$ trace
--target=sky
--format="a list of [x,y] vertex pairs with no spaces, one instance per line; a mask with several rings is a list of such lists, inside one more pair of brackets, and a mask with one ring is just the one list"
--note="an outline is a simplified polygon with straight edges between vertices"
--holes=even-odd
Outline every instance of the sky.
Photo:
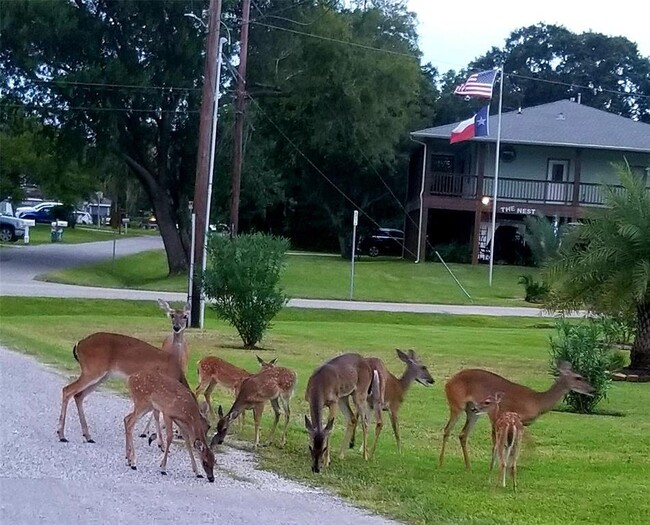
[[579,0],[543,0],[539,1],[521,0],[492,0],[488,2],[477,1],[407,0],[409,9],[418,15],[419,25],[418,30],[424,62],[431,62],[441,73],[451,69],[459,70],[467,66],[469,62],[483,55],[493,47],[501,48],[513,30],[539,23],[561,25],[575,33],[591,31],[611,36],[623,36],[636,43],[642,56],[650,57],[650,0],[628,0],[623,3]]

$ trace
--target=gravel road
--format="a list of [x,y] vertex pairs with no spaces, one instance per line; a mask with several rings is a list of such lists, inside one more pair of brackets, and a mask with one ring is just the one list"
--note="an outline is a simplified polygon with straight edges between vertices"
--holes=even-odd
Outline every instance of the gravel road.
[[168,464],[168,476],[161,476],[158,471],[159,455],[136,437],[137,471],[128,470],[124,457],[123,417],[130,411],[130,401],[107,391],[94,392],[86,401],[86,412],[96,445],[82,442],[75,406],[71,403],[68,412],[67,436],[70,443],[60,443],[54,434],[60,407],[61,389],[67,378],[29,357],[0,347],[0,382],[3,393],[0,397],[0,412],[3,422],[0,432],[0,523],[14,524],[53,523],[79,524],[102,523],[134,524],[153,523],[197,523],[216,522],[226,524],[385,524],[392,523],[380,517],[370,515],[323,491],[289,481],[256,468],[254,455],[227,447],[218,453],[214,484],[194,477],[185,450],[179,446],[172,450]]

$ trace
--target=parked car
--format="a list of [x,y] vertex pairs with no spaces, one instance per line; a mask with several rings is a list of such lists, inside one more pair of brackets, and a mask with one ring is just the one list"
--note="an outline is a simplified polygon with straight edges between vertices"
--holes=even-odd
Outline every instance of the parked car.
[[15,216],[20,218],[25,214],[29,213],[31,214],[39,212],[45,208],[51,208],[55,206],[61,206],[63,203],[56,201],[44,201],[39,203],[32,206],[23,206],[15,208]]
[[26,225],[25,220],[9,215],[4,215],[0,215],[0,242],[14,242],[24,237]]
[[23,219],[31,219],[38,223],[43,223],[48,224],[55,220],[63,220],[67,221],[72,225],[76,223],[76,218],[70,207],[51,203],[35,206],[33,211],[24,211],[18,216]]
[[93,221],[92,217],[89,212],[79,210],[75,210],[76,223],[79,224],[88,225],[92,225]]
[[401,256],[403,251],[404,238],[404,234],[402,230],[387,228],[376,228],[360,238],[357,248],[357,254],[366,254],[372,257],[376,257],[380,255],[397,255]]

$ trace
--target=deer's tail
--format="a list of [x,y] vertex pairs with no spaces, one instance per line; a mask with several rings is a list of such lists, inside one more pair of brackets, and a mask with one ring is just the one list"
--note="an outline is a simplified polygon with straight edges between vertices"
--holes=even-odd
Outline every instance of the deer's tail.
[[373,369],[373,376],[368,393],[371,398],[374,407],[382,407],[383,401],[381,391],[381,380],[380,375],[378,370]]
[[78,355],[77,352],[77,348],[78,344],[77,342],[74,346],[72,351],[73,355],[73,356],[78,363],[79,361]]

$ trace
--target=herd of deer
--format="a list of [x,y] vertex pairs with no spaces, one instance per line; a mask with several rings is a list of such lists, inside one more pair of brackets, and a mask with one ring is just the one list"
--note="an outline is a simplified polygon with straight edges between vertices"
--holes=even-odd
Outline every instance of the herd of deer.
[[[157,429],[148,442],[156,438],[163,454],[160,466],[161,473],[166,475],[166,463],[176,424],[185,443],[195,475],[202,478],[195,461],[193,450],[198,451],[207,480],[214,482],[214,446],[223,443],[232,422],[247,410],[253,410],[256,448],[260,441],[260,424],[265,404],[270,401],[275,417],[267,444],[272,443],[282,410],[284,414],[284,425],[279,446],[284,447],[290,416],[290,402],[295,390],[297,375],[290,369],[276,366],[276,359],[266,362],[257,356],[261,371],[253,373],[235,366],[217,357],[209,356],[199,361],[197,368],[199,383],[195,391],[191,390],[186,378],[189,351],[183,335],[189,320],[189,304],[179,310],[171,308],[167,302],[159,300],[159,304],[172,321],[172,333],[165,340],[161,349],[133,337],[105,332],[95,333],[78,342],[72,351],[82,370],[79,378],[62,389],[62,404],[57,433],[60,441],[66,442],[65,433],[66,412],[70,399],[74,397],[84,439],[93,444],[83,409],[84,398],[108,378],[125,377],[134,408],[124,419],[127,465],[136,470],[133,434],[135,423],[147,413],[153,413],[143,437],[152,421]],[[314,371],[307,383],[305,398],[309,406],[309,416],[305,415],[304,422],[308,432],[312,472],[317,473],[330,463],[329,439],[338,409],[346,419],[346,429],[340,451],[342,459],[347,448],[354,448],[357,423],[361,420],[363,459],[373,458],[383,425],[382,412],[388,411],[398,450],[401,450],[398,413],[410,385],[415,381],[427,386],[434,384],[434,379],[412,350],[405,352],[397,350],[397,356],[407,367],[400,378],[390,373],[380,359],[348,353],[332,358]],[[506,486],[506,470],[510,470],[515,491],[517,462],[524,427],[549,410],[570,391],[591,395],[595,389],[567,363],[559,363],[558,377],[548,391],[538,392],[482,369],[463,369],[445,384],[445,392],[451,415],[444,429],[439,465],[443,465],[445,448],[452,429],[463,411],[467,417],[459,437],[466,468],[470,469],[467,440],[480,414],[487,413],[492,425],[492,456],[490,472],[498,456],[502,486]],[[216,414],[211,402],[211,395],[217,384],[234,392],[235,402],[226,414],[220,405]],[[375,432],[372,447],[368,448],[368,426],[372,415],[375,421]],[[208,444],[209,415],[218,419],[214,435]],[[328,408],[328,422],[323,426],[323,412]],[[202,393],[205,401],[197,401]]]

